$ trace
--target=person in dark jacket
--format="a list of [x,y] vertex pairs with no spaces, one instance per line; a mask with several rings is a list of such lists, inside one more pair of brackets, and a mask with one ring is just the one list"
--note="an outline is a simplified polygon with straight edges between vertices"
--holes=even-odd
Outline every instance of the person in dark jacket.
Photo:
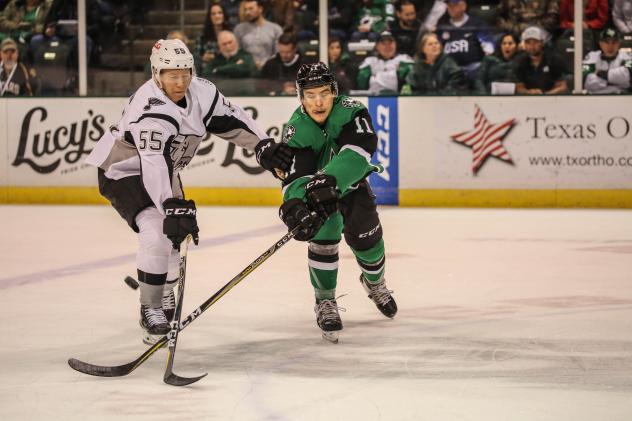
[[499,38],[494,54],[490,55],[484,57],[479,68],[476,83],[476,91],[478,94],[485,95],[492,93],[492,85],[497,82],[506,83],[516,83],[516,78],[514,68],[515,64],[514,59],[518,51],[519,38],[513,33],[504,33]]
[[296,75],[300,67],[303,63],[303,59],[297,48],[297,40],[295,34],[285,31],[277,41],[277,53],[271,58],[266,61],[261,70],[260,77],[269,81],[274,81],[282,86],[275,89],[277,94],[292,95],[296,94],[295,82]]
[[467,80],[463,71],[452,58],[442,52],[442,46],[436,34],[432,33],[427,33],[422,38],[420,42],[420,50],[418,59],[414,64],[412,69],[406,77],[406,83],[402,89],[401,94],[434,94],[447,95],[462,94],[466,92],[467,88]]
[[21,96],[33,96],[37,88],[36,84],[37,80],[33,69],[28,69],[24,64],[19,61],[19,50],[16,41],[10,38],[5,38],[0,45],[0,97]]
[[348,93],[350,89],[354,89],[353,81],[357,72],[350,63],[350,56],[344,49],[343,44],[340,38],[335,36],[329,37],[328,44],[328,55],[330,71],[334,74],[338,83],[338,90],[342,93]]
[[535,95],[568,93],[568,85],[566,80],[567,70],[564,61],[556,51],[545,48],[544,44],[545,36],[541,28],[534,26],[528,28],[522,33],[521,38],[526,54],[522,55],[516,59],[515,71],[517,80],[516,87],[516,93],[520,94]]
[[238,41],[233,33],[229,31],[221,31],[217,37],[219,52],[212,61],[205,65],[202,70],[201,76],[209,79],[213,77],[236,78],[245,78],[253,76],[257,70],[253,59],[250,54],[239,48]]
[[205,65],[213,60],[219,53],[217,36],[222,31],[231,29],[228,23],[226,11],[222,5],[217,3],[212,3],[207,10],[207,14],[202,32],[198,39],[196,44],[197,50],[197,54],[196,61],[201,61]]

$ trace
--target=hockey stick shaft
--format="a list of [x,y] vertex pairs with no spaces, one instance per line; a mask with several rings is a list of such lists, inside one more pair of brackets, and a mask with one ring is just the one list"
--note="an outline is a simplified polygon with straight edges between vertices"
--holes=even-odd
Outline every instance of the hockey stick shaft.
[[177,343],[179,329],[182,309],[184,297],[186,273],[188,246],[193,237],[189,234],[180,246],[180,260],[178,286],[178,298],[175,311],[174,319],[171,323],[171,329],[168,335],[168,355],[166,367],[163,379],[165,383],[180,386],[193,383],[205,376],[207,374],[192,378],[187,378],[176,375],[173,371],[173,367]]
[[[264,262],[292,239],[302,227],[298,226],[286,234],[268,249],[253,261],[212,296],[203,303],[191,313],[181,322],[178,330],[182,331],[204,312]],[[83,373],[96,376],[107,377],[119,377],[127,375],[136,369],[164,345],[168,340],[166,335],[149,348],[135,360],[123,365],[115,366],[101,366],[88,363],[72,358],[68,362],[71,368]]]

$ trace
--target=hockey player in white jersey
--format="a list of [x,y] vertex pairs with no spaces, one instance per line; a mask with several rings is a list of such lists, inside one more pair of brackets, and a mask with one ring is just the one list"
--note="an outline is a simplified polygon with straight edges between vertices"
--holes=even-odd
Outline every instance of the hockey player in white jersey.
[[173,318],[175,307],[174,287],[178,278],[179,262],[179,246],[188,234],[192,235],[194,243],[198,245],[198,231],[195,202],[185,199],[178,172],[192,160],[203,137],[209,132],[248,150],[255,150],[258,163],[274,174],[288,171],[292,161],[292,152],[286,145],[269,139],[244,110],[228,101],[210,81],[195,76],[193,56],[181,40],[159,40],[154,46],[150,57],[152,78],[146,82],[131,96],[120,120],[103,135],[85,162],[98,167],[99,190],[138,235],[137,270],[140,287],[141,323],[144,343],[151,344],[170,330],[169,323]]

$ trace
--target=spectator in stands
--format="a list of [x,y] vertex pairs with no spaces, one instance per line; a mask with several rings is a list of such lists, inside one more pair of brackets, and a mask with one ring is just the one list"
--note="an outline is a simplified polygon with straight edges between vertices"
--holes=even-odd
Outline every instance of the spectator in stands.
[[[609,18],[608,11],[608,0],[584,0],[584,16],[582,24],[583,30],[583,47],[584,53],[594,49],[597,45],[597,41],[600,30],[604,28],[607,23]],[[561,38],[570,37],[574,34],[574,0],[560,0],[560,26],[563,31]]]
[[201,76],[212,80],[214,77],[233,78],[245,78],[254,76],[256,69],[252,56],[248,53],[239,48],[238,40],[232,32],[228,31],[221,31],[217,37],[219,52],[211,61],[202,67]]
[[498,83],[502,83],[513,84],[513,88],[509,93],[514,93],[516,79],[514,70],[515,62],[514,60],[518,51],[519,38],[513,33],[505,33],[500,36],[494,54],[488,55],[484,57],[479,68],[476,83],[476,92],[481,95],[495,94],[498,90]]
[[214,0],[210,3],[219,3],[222,7],[225,12],[225,17],[229,27],[234,28],[241,22],[240,15],[240,6],[243,0]]
[[397,54],[397,44],[391,32],[387,31],[383,31],[379,36],[375,45],[376,55],[368,57],[361,63],[357,77],[357,88],[363,90],[368,90],[370,94],[378,95],[383,94],[391,94],[399,92],[400,88],[414,61],[411,57],[406,54]]
[[445,95],[466,93],[467,87],[467,81],[462,70],[451,57],[443,53],[443,48],[436,33],[427,33],[422,38],[420,42],[420,49],[418,59],[409,73],[406,78],[406,82],[401,91],[402,94],[422,94],[424,95],[435,94]]
[[[608,0],[584,0],[584,16],[582,26],[585,29],[597,30],[598,31],[604,28],[608,21]],[[563,29],[573,29],[574,25],[574,0],[560,0],[560,27]]]
[[392,4],[386,0],[360,0],[360,5],[356,12],[355,25],[355,30],[351,35],[351,41],[356,42],[365,39],[371,41],[375,41],[383,30],[387,29],[389,24],[394,21],[394,9]]
[[268,16],[271,21],[280,25],[285,32],[290,31],[294,28],[295,22],[295,13],[294,0],[271,0],[268,2],[269,8]]
[[613,23],[622,34],[632,34],[632,1],[628,0],[614,0],[613,7],[613,14],[612,12]]
[[225,9],[220,3],[212,3],[208,8],[203,30],[197,41],[197,54],[196,61],[201,61],[200,66],[206,65],[215,58],[219,50],[217,36],[221,31],[230,30],[230,27],[228,23]]
[[42,33],[44,29],[44,23],[50,6],[50,2],[46,0],[12,0],[7,4],[5,8],[0,14],[0,41],[8,37],[12,38],[24,47],[27,46],[31,38],[35,34]]
[[[44,32],[33,37],[30,43],[30,48],[35,54],[46,42],[53,41],[61,41],[70,47],[71,54],[70,63],[73,67],[78,67],[78,44],[77,23],[78,19],[77,12],[77,0],[53,0],[45,20],[44,27]],[[86,46],[88,59],[97,59],[97,55],[98,48],[94,48],[96,42],[98,46],[100,31],[100,14],[97,0],[86,0],[86,16],[87,26],[86,30],[87,34]],[[95,51],[95,57],[91,56]]]
[[418,17],[422,23],[419,35],[422,36],[423,34],[436,31],[436,26],[440,18],[444,15],[447,10],[446,0],[434,0],[434,2],[422,0],[417,2]]
[[398,49],[399,52],[413,56],[416,51],[417,42],[416,42],[420,27],[420,22],[417,18],[416,8],[414,3],[410,0],[400,0],[395,3],[395,8],[396,20],[391,27],[391,31],[397,43]]
[[17,96],[33,96],[36,91],[36,85],[35,72],[33,69],[29,69],[19,61],[19,52],[17,42],[10,38],[5,38],[0,44],[0,97]]
[[271,58],[267,60],[261,70],[260,76],[271,81],[275,81],[281,84],[282,86],[278,93],[288,95],[296,95],[295,81],[298,70],[303,63],[302,57],[297,48],[297,40],[295,34],[286,32],[282,34],[277,43],[277,53]]
[[292,4],[295,10],[294,25],[287,28],[292,30],[296,33],[298,41],[318,39],[317,35],[319,30],[318,19],[318,0],[294,0]]
[[585,80],[584,85],[589,94],[604,94],[621,93],[629,91],[631,85],[632,67],[632,54],[620,50],[620,36],[618,32],[615,28],[607,28],[601,31],[599,42],[599,46],[600,50],[590,52],[584,60],[583,72]]
[[494,43],[492,34],[486,23],[476,16],[470,16],[466,13],[467,5],[466,0],[447,0],[447,14],[440,19],[437,25],[437,34],[444,44],[444,52],[455,60],[458,65],[462,67],[472,87],[476,78],[476,73],[484,56],[494,53]]
[[328,13],[329,31],[331,37],[337,37],[344,42],[349,38],[349,30],[352,26],[354,13],[352,1],[344,0],[330,0]]
[[352,80],[355,80],[353,68],[350,63],[350,58],[347,52],[345,52],[341,39],[337,37],[331,36],[328,40],[328,57],[329,69],[334,75],[338,84],[338,89],[340,93],[348,93],[353,87]]
[[535,95],[548,94],[558,94],[568,92],[568,86],[566,80],[566,67],[562,58],[555,51],[544,48],[545,35],[542,29],[536,26],[530,26],[522,34],[521,38],[526,54],[521,56],[516,59],[516,94],[523,94]]
[[559,26],[559,0],[523,1],[525,0],[502,0],[499,7],[499,14],[498,18],[497,29],[504,32],[512,32],[518,34],[522,33],[527,27],[534,26],[539,26],[547,31],[546,37],[555,32]]
[[277,24],[266,20],[263,15],[263,7],[260,0],[245,0],[243,2],[245,21],[237,25],[234,32],[242,48],[253,56],[257,68],[261,68],[267,59],[273,56],[276,52],[276,42],[283,32],[282,28]]

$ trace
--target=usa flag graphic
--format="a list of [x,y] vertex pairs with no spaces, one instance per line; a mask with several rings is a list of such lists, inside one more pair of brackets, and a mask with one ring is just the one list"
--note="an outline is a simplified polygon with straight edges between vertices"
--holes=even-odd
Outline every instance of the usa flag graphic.
[[472,148],[473,158],[472,169],[475,176],[490,155],[491,156],[513,164],[513,162],[508,152],[503,145],[502,141],[517,121],[513,118],[499,124],[491,124],[483,113],[478,105],[475,105],[474,128],[451,136],[451,139],[456,142]]

